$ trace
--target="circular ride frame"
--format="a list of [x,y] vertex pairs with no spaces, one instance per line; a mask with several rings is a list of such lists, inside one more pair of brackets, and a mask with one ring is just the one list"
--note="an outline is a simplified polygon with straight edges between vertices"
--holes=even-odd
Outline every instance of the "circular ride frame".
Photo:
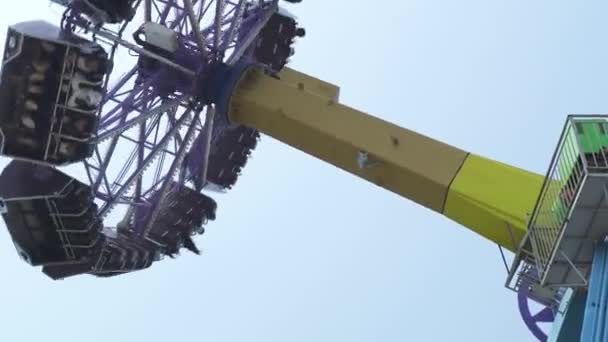
[[[87,176],[100,206],[99,217],[106,218],[115,207],[123,206],[124,217],[113,217],[119,226],[131,226],[136,233],[146,236],[157,217],[164,198],[176,187],[191,181],[198,192],[203,188],[224,191],[232,186],[259,136],[256,130],[230,126],[223,113],[216,114],[217,91],[221,86],[220,73],[240,63],[256,63],[253,47],[262,30],[278,9],[278,1],[259,1],[255,4],[249,1],[203,0],[140,0],[135,2],[135,8],[143,9],[144,27],[160,31],[161,39],[173,39],[171,57],[132,43],[122,38],[130,22],[121,23],[114,31],[100,25],[94,25],[82,14],[76,1],[65,13],[62,22],[62,27],[77,33],[90,34],[93,40],[110,46],[112,58],[120,46],[140,56],[136,64],[121,77],[114,79],[102,103],[95,149],[92,157],[84,163]],[[231,129],[239,142],[247,142],[244,148],[231,152],[230,159],[236,159],[237,163],[209,163],[210,152]],[[147,215],[137,215],[137,211],[145,211]],[[155,201],[149,199],[153,192]]]

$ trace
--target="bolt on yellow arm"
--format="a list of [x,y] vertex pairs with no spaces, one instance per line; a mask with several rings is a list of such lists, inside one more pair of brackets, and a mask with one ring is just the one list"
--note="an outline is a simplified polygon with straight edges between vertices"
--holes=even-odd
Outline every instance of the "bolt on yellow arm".
[[237,85],[230,102],[229,121],[256,128],[262,132],[296,148],[444,215],[486,238],[514,252],[526,232],[526,215],[531,212],[541,188],[544,177],[518,168],[472,154],[338,103],[339,88],[307,75],[288,69],[281,74],[281,80],[274,79],[253,68],[244,73]]

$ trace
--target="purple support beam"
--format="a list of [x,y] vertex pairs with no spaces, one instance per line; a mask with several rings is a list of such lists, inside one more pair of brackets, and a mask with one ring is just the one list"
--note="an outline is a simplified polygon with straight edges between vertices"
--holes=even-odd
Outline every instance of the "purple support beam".
[[[164,198],[170,189],[170,187],[173,176],[177,170],[182,164],[184,158],[187,152],[188,143],[192,140],[196,127],[195,123],[201,112],[197,112],[194,116],[185,136],[184,141],[179,148],[175,157],[169,169],[161,186],[157,200],[153,205],[145,224],[144,227],[136,227],[136,233],[143,233],[146,237],[156,220],[162,206]],[[183,116],[189,116],[191,111],[189,109]],[[178,126],[173,127],[177,128]]]
[[546,307],[536,314],[532,314],[530,307],[530,289],[529,291],[530,282],[524,277],[518,291],[518,304],[521,316],[528,328],[537,339],[542,342],[546,342],[548,337],[546,333],[540,328],[539,324],[542,323],[553,322],[555,318],[555,314],[552,308]]
[[162,104],[157,107],[142,112],[137,116],[127,121],[121,123],[110,129],[103,131],[98,135],[97,140],[102,141],[115,136],[122,133],[138,124],[140,124],[157,115],[159,115],[167,111],[177,105],[186,100],[187,96],[181,96],[174,100],[169,101]]
[[[112,156],[118,142],[119,137],[118,135],[113,137],[103,160],[100,164],[99,173],[97,178],[93,186],[93,190],[97,191],[101,182],[102,178],[105,177],[106,172]],[[136,95],[133,92],[127,101],[123,102],[122,108],[132,108],[133,104],[133,101]],[[129,111],[125,111],[120,117],[120,123],[123,124],[126,120]],[[147,87],[148,80],[143,88]]]
[[[124,164],[123,168],[119,174],[115,179],[114,183],[118,186],[121,184],[128,173],[133,163],[142,149],[147,149],[154,150],[156,147],[157,139],[156,138],[154,144],[147,142],[148,137],[154,129],[159,127],[160,120],[160,116],[156,116],[150,123],[150,128],[146,130],[142,139],[135,139],[122,135],[121,137],[136,144],[135,148],[131,153],[127,161],[121,160],[122,164]],[[180,103],[181,102],[175,100],[165,104],[170,108],[166,108],[166,111],[172,115],[177,109]],[[138,172],[139,169],[144,167],[143,161],[136,164],[137,169],[133,172]],[[162,152],[162,156],[172,153],[164,148],[158,153]],[[176,138],[180,135],[176,132]],[[138,183],[141,179],[140,177],[137,179]]]
[[220,44],[222,36],[221,35],[222,31],[223,19],[223,15],[225,0],[216,0],[216,10],[214,22],[214,41],[213,46],[215,53],[219,53]]
[[195,40],[204,60],[206,60],[207,56],[206,41],[201,31],[199,26],[199,22],[200,18],[198,18],[194,10],[193,5],[191,0],[183,0],[185,6],[186,12],[189,18],[190,23],[196,39]]
[[[141,175],[147,166],[155,159],[157,155],[169,142],[179,130],[180,127],[185,124],[189,115],[185,112],[178,120],[176,126],[172,127],[169,131],[146,157],[143,162],[141,167],[130,175],[123,185],[119,187],[116,192],[112,194],[112,201],[121,198]],[[103,217],[111,210],[114,204],[108,202],[103,205],[98,214]]]
[[207,112],[204,128],[203,134],[204,140],[202,154],[202,163],[200,167],[200,174],[199,183],[201,187],[204,187],[207,181],[208,162],[211,148],[212,132],[213,132],[215,115],[215,109],[213,106],[209,106]]
[[238,29],[242,22],[246,6],[246,0],[240,0],[236,8],[235,6],[235,14],[227,33],[225,40],[224,40],[222,48],[224,52],[228,48],[230,44],[236,37]]

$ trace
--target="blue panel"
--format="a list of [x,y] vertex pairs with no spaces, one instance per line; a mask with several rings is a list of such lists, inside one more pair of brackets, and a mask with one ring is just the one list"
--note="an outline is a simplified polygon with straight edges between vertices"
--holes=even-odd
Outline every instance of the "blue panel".
[[602,242],[595,249],[588,294],[584,315],[583,328],[581,339],[582,342],[603,342],[608,341],[608,318],[607,314],[608,304],[608,243]]
[[553,324],[551,333],[548,339],[548,342],[569,342],[580,341],[585,307],[587,295],[586,291],[574,291],[569,289],[561,302]]

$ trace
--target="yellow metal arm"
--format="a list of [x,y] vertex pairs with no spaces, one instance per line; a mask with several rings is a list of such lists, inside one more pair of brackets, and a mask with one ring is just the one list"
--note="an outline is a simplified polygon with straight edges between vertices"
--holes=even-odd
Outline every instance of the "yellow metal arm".
[[318,158],[442,214],[510,250],[515,250],[526,232],[526,214],[532,210],[543,181],[542,176],[475,155],[348,107],[337,102],[339,91],[338,87],[293,70],[286,70],[279,80],[266,76],[260,71],[253,69],[246,72],[238,84],[232,96],[229,113],[229,121],[257,128],[262,132]]

